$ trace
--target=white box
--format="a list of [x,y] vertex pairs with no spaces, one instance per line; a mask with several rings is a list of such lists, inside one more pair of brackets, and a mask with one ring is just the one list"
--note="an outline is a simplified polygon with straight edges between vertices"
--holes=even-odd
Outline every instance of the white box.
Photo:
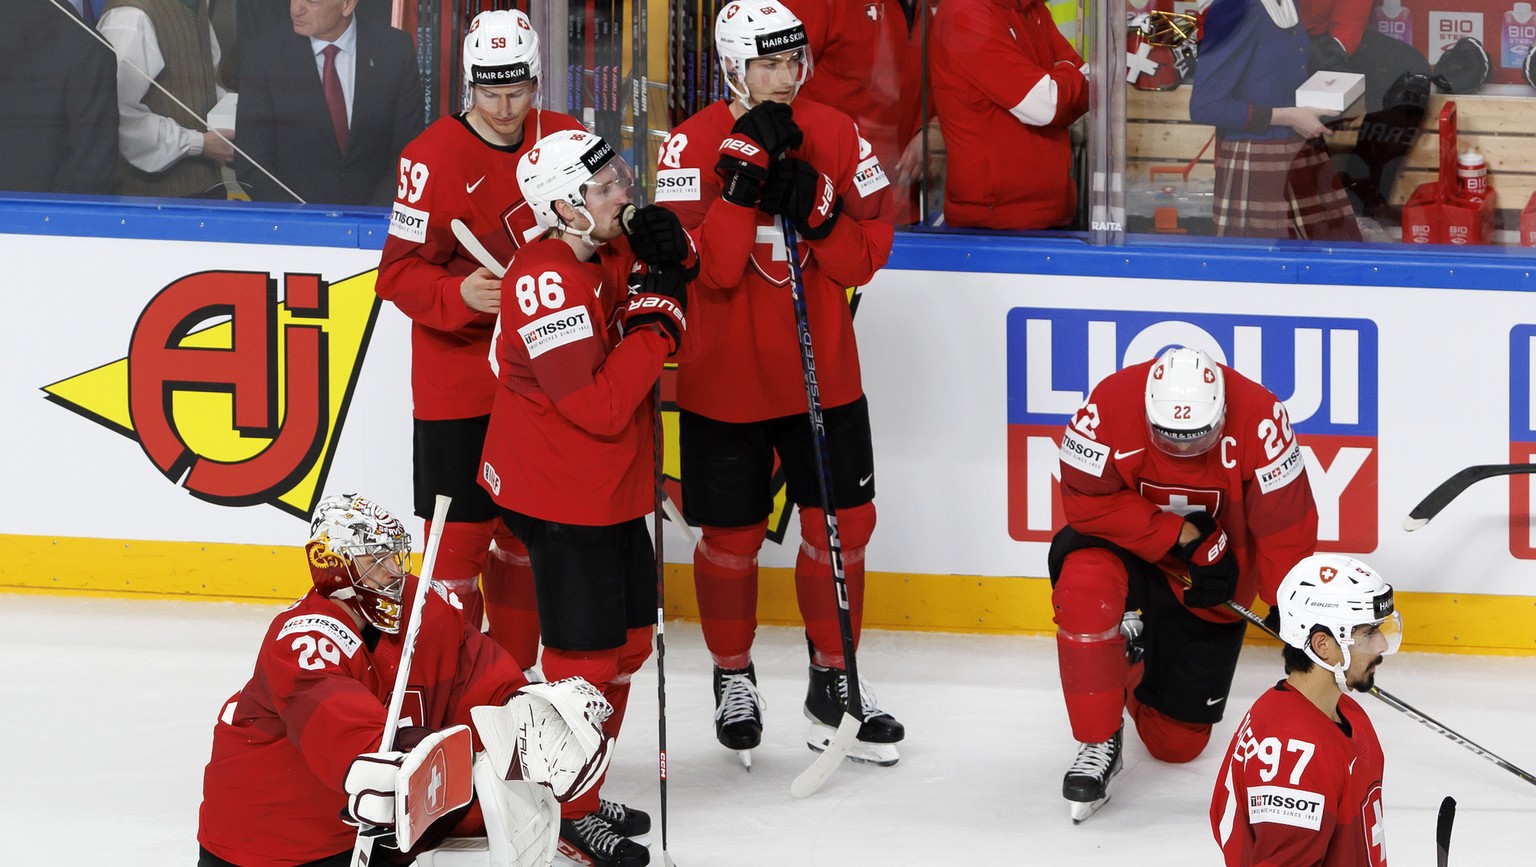
[[1321,70],[1312,75],[1296,92],[1296,106],[1301,107],[1310,107],[1340,112],[1344,111],[1364,94],[1364,76],[1356,73]]

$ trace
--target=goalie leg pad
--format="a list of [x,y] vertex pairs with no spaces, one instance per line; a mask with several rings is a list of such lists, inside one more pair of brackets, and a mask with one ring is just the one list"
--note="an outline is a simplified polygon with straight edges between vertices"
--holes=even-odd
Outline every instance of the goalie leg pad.
[[559,835],[559,808],[552,791],[546,786],[520,781],[506,781],[500,778],[494,763],[483,753],[474,761],[474,781],[485,822],[490,867],[545,867],[553,858]]

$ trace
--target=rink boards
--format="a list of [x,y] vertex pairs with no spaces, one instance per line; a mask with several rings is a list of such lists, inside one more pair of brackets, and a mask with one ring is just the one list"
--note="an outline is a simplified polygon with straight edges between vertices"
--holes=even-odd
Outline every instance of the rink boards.
[[[868,625],[934,631],[1052,632],[1044,559],[1051,528],[1059,523],[1055,450],[1063,423],[1099,378],[1175,342],[1202,346],[1284,399],[1318,500],[1323,548],[1362,555],[1399,587],[1410,647],[1536,653],[1536,540],[1528,475],[1478,483],[1417,534],[1400,529],[1406,512],[1443,479],[1469,464],[1527,462],[1536,454],[1535,308],[1530,257],[1425,254],[1392,247],[1339,252],[1181,245],[1094,248],[1069,239],[902,235],[887,269],[857,293],[856,323],[875,432],[879,525],[869,551]],[[322,494],[358,489],[403,515],[410,512],[409,323],[372,293],[385,212],[93,205],[0,199],[0,246],[12,323],[3,351],[8,440],[0,589],[250,600],[290,600],[308,586],[298,554],[308,511]],[[764,557],[763,621],[796,620],[789,570],[798,544],[797,521],[778,512]],[[668,528],[669,610],[693,615],[689,553],[682,534]]]

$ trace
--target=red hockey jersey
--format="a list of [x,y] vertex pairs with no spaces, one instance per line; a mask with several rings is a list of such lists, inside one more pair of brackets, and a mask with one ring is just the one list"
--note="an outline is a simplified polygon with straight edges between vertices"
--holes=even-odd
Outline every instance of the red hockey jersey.
[[[594,526],[612,525],[653,512],[655,497],[652,389],[666,362],[667,340],[648,327],[620,339],[619,315],[628,290],[625,279],[635,260],[623,238],[601,248],[602,261],[580,262],[566,242],[547,238],[523,247],[507,276],[496,348],[500,382],[484,447],[480,483],[500,506],[547,521]],[[683,346],[696,335],[696,326],[690,320]]]
[[[689,330],[678,369],[677,402],[680,408],[726,422],[751,422],[806,412],[806,398],[784,235],[776,217],[720,199],[721,183],[715,172],[719,145],[736,123],[726,101],[710,105],[674,129],[664,145],[656,178],[656,201],[675,211],[697,244],[701,267],[688,310]],[[856,212],[874,213],[864,198],[881,193],[888,183],[876,157],[862,149],[854,124],[845,114],[809,100],[795,99],[792,112],[806,139],[795,154],[828,176],[845,201],[845,212],[825,239],[799,244],[822,406],[835,408],[862,396],[858,355],[845,287],[863,285],[888,261],[894,232],[890,223],[854,218]]]
[[1339,699],[1338,712],[1349,728],[1347,732],[1304,696],[1283,681],[1257,700],[1236,732],[1217,778],[1210,810],[1211,828],[1228,867],[1386,867],[1382,790],[1384,757],[1372,724],[1360,705],[1346,694]]
[[532,109],[525,118],[523,142],[514,149],[487,144],[470,127],[462,114],[437,120],[407,146],[400,157],[398,186],[376,285],[378,296],[393,303],[412,320],[412,386],[415,419],[434,420],[478,417],[489,414],[496,383],[489,365],[490,341],[497,317],[469,309],[463,302],[459,284],[480,265],[457,243],[450,226],[454,219],[462,220],[498,261],[505,264],[520,245],[538,233],[534,218],[523,198],[515,176],[517,162],[539,135],[565,129],[583,129],[577,120],[566,115]]
[[[1081,57],[1061,35],[1041,0],[942,0],[935,14],[930,42],[929,68],[933,100],[949,153],[944,210],[946,220],[953,226],[1010,229],[1035,229],[1066,225],[1076,213],[1077,189],[1071,176],[1070,124],[1088,110],[1088,88]],[[1043,80],[1055,93],[1054,117],[1039,117],[1027,124],[1014,114]]]
[[[1270,605],[1288,569],[1316,549],[1318,517],[1299,444],[1294,438],[1283,403],[1268,390],[1223,364],[1227,407],[1221,442],[1197,457],[1172,457],[1152,443],[1143,403],[1150,360],[1106,376],[1095,388],[1064,431],[1060,452],[1062,500],[1066,521],[1079,532],[1105,539],[1152,563],[1160,561],[1181,575],[1186,566],[1169,555],[1180,534],[1185,514],[1200,508],[1215,517],[1228,534],[1241,572],[1234,600],[1246,605],[1258,594]],[[1196,609],[1198,615],[1215,620],[1233,620],[1236,616],[1224,608]],[[1182,599],[1183,584],[1169,580]]]
[[928,0],[917,0],[911,19],[902,0],[867,0],[861,3],[838,0],[786,0],[785,5],[804,23],[814,71],[798,96],[848,112],[892,182],[891,195],[884,196],[879,216],[900,225],[916,222],[918,182],[896,191],[894,173],[906,148],[926,120],[922,113],[922,20],[916,16],[928,13]]
[[[206,769],[197,841],[208,851],[225,860],[250,867],[289,867],[349,850],[357,830],[341,821],[347,803],[342,783],[353,757],[378,749],[400,655],[402,634],[380,634],[373,650],[339,604],[312,591],[273,620],[262,643],[250,681],[224,705],[214,729],[212,755]],[[475,706],[505,703],[526,681],[514,660],[479,631],[467,627],[459,610],[437,592],[429,592],[410,672],[400,723],[440,729],[453,724],[471,724],[469,710]],[[402,624],[407,621],[417,579],[407,580]]]

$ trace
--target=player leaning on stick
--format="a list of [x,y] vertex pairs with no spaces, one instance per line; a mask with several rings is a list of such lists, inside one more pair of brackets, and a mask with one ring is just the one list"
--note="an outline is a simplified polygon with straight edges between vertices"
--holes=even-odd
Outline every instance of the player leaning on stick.
[[419,791],[405,785],[400,773],[455,744],[468,753],[466,725],[472,724],[488,749],[473,760],[474,803],[445,814],[413,851],[431,849],[458,821],[460,835],[488,837],[490,863],[528,867],[550,863],[558,829],[555,799],[575,798],[598,778],[609,760],[610,741],[600,727],[610,708],[594,687],[580,680],[529,685],[513,658],[475,628],[435,582],[424,603],[394,752],[378,752],[418,577],[409,574],[410,538],[400,521],[368,499],[348,494],[324,498],[316,509],[305,551],[314,589],[275,618],[262,642],[250,681],[224,705],[215,726],[199,818],[200,867],[347,866],[359,823],[394,828],[396,798],[411,796],[430,806],[438,792],[462,788],[468,762],[436,761],[429,770],[443,770]]
[[[751,653],[756,624],[757,555],[766,535],[775,458],[783,465],[790,502],[800,507],[801,547],[795,570],[797,597],[813,653],[805,712],[813,721],[810,746],[821,748],[841,717],[846,676],[796,325],[781,218],[798,227],[806,297],[835,492],[850,608],[856,636],[862,608],[865,547],[875,526],[874,477],[870,424],[845,286],[865,284],[887,261],[894,229],[871,218],[887,179],[846,114],[795,96],[811,71],[804,28],[777,0],[727,3],[715,20],[715,42],[732,99],[710,105],[674,129],[665,143],[657,175],[658,200],[676,212],[698,241],[702,267],[690,309],[691,334],[678,370],[683,507],[703,531],[693,563],[704,638],[714,661],[717,738],[730,749],[749,750],[761,742],[762,710]],[[882,764],[894,764],[904,729],[862,689],[864,723],[854,756]]]
[[[601,690],[615,710],[604,729],[616,738],[624,716],[632,676],[649,656],[657,610],[656,568],[648,521],[655,507],[653,389],[667,359],[695,332],[686,325],[688,262],[698,261],[676,216],[656,206],[634,213],[634,249],[645,254],[649,269],[630,278],[637,257],[621,234],[621,213],[631,210],[632,171],[606,140],[587,132],[561,131],[541,139],[518,163],[518,180],[545,235],[521,249],[506,276],[507,295],[496,345],[500,381],[483,456],[481,482],[500,508],[503,521],[528,545],[545,643],[543,670],[549,678],[583,677]],[[596,788],[562,806],[561,852],[597,867],[639,867],[650,862],[647,849],[627,838],[649,831],[650,817],[638,810],[600,799]]]
[[1228,867],[1381,867],[1386,864],[1382,790],[1384,757],[1373,726],[1361,706],[1346,691],[1371,691],[1377,666],[1400,646],[1403,622],[1394,608],[1393,588],[1366,564],[1345,555],[1324,554],[1305,558],[1290,570],[1278,591],[1279,628],[1286,676],[1256,701],[1236,731],[1217,778],[1210,811],[1211,828]]
[[445,526],[436,577],[461,599],[471,623],[481,623],[480,575],[484,575],[484,608],[491,635],[527,669],[536,662],[539,630],[526,548],[501,525],[494,505],[475,480],[497,380],[489,367],[491,337],[502,298],[501,282],[456,241],[450,224],[460,219],[500,263],[506,263],[536,225],[515,179],[516,161],[541,134],[582,127],[573,117],[539,109],[540,58],[538,37],[521,11],[490,11],[476,15],[464,39],[466,111],[437,120],[405,148],[400,160],[399,183],[377,281],[377,292],[411,318],[415,513],[428,520],[436,493],[452,496],[454,519]]
[[[1109,781],[1121,769],[1122,712],[1127,710],[1151,756],[1166,762],[1188,762],[1200,754],[1223,713],[1246,624],[1221,604],[1231,599],[1247,605],[1258,595],[1271,604],[1285,571],[1316,548],[1318,518],[1302,456],[1282,402],[1261,385],[1216,362],[1202,350],[1177,347],[1112,374],[1099,383],[1065,429],[1060,450],[1062,502],[1067,524],[1056,533],[1048,556],[1063,694],[1078,752],[1062,784],[1075,822],[1086,818],[1109,798]],[[1138,609],[1146,628],[1121,630],[1123,612],[1129,627]]]

